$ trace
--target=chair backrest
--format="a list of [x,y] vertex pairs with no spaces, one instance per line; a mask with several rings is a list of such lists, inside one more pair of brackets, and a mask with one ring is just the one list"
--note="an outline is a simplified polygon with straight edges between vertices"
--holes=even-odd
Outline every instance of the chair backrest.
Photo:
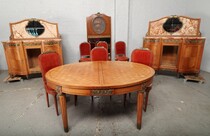
[[62,65],[59,54],[55,52],[47,52],[49,53],[45,52],[47,53],[43,53],[38,56],[38,60],[40,68],[42,74],[42,78],[44,82],[45,86],[46,84],[45,74],[49,71],[49,70],[58,66]]
[[121,41],[119,41],[115,43],[115,56],[120,55],[126,55],[126,46],[125,42]]
[[108,45],[106,41],[99,41],[97,44],[97,46],[102,46],[106,49],[107,49],[108,52]]
[[107,61],[108,59],[108,52],[106,48],[102,47],[94,47],[91,51],[91,55],[90,53],[91,57],[91,61]]
[[89,56],[90,55],[91,47],[90,43],[86,42],[84,42],[80,44],[80,57],[83,56]]
[[136,49],[132,51],[131,56],[131,62],[134,62],[144,64],[150,66],[152,66],[153,59],[153,55],[151,51],[150,50]]

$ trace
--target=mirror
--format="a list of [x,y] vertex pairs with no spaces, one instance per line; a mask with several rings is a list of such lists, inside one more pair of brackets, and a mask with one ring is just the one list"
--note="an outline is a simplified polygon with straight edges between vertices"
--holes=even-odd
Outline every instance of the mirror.
[[105,30],[105,20],[101,17],[95,17],[97,18],[93,19],[92,25],[94,32],[98,34],[102,34]]
[[178,31],[182,28],[183,24],[179,19],[177,16],[173,16],[173,17],[167,19],[165,23],[163,25],[163,29],[168,32],[171,33],[173,33]]
[[36,37],[40,35],[44,32],[45,28],[44,27],[39,21],[33,20],[31,21],[29,21],[25,29],[26,29],[27,33],[31,35]]

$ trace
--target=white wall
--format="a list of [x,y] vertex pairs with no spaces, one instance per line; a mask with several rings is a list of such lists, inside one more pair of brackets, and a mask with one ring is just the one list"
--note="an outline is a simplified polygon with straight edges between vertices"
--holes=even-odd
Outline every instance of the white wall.
[[[97,12],[104,13],[112,17],[115,15],[114,14],[114,0],[100,0],[100,2],[97,0],[67,0],[63,1],[59,0],[49,0],[51,1],[43,0],[38,0],[34,1],[30,0],[21,0],[17,1],[7,0],[0,0],[0,41],[4,41],[9,39],[10,34],[9,23],[12,22],[16,22],[28,18],[37,18],[46,20],[50,22],[54,22],[58,23],[59,27],[59,31],[62,37],[63,51],[64,62],[67,63],[78,62],[79,58],[79,47],[78,49],[80,43],[87,40],[86,21],[86,17],[91,15],[97,13]],[[2,44],[0,47],[0,69],[7,69],[7,66],[3,49]],[[112,19],[112,29],[114,29],[113,19]]]
[[142,47],[143,42],[143,38],[146,34],[148,30],[148,25],[150,20],[151,21],[161,18],[165,16],[176,15],[186,15],[186,2],[184,2],[188,0],[178,0],[174,1],[164,0],[160,0],[156,1],[152,0],[141,0],[141,2],[138,1],[140,0],[131,0],[130,3],[130,10],[129,27],[130,25],[129,34],[129,52],[130,54],[132,50],[136,48]]
[[[128,32],[129,27],[128,22],[129,24],[129,0],[116,0],[115,6],[116,4],[115,13],[115,31],[114,29],[115,33],[113,34],[115,34],[113,38],[114,39],[114,43],[117,41],[124,41],[128,47],[129,30]],[[128,51],[127,49],[127,53],[128,55]],[[114,44],[113,45],[112,47],[114,47]],[[115,54],[111,55],[114,56],[114,55]],[[114,52],[114,49],[113,50]]]
[[[70,0],[66,1],[52,0],[49,1],[45,0],[21,0],[17,1],[7,0],[0,0],[0,41],[8,40],[10,35],[9,27],[9,23],[19,21],[28,18],[40,18],[51,22],[55,22],[59,24],[59,31],[62,37],[63,49],[64,62],[67,63],[77,62],[79,58],[79,44],[84,41],[86,41],[87,34],[86,29],[86,17],[99,12],[104,13],[112,17],[112,52],[114,57],[114,41],[124,40],[127,44],[127,54],[129,57],[131,52],[134,48],[142,47],[142,39],[146,34],[148,27],[148,22],[165,16],[174,15],[182,15],[201,18],[201,32],[207,39],[203,56],[201,69],[210,72],[210,62],[208,61],[210,58],[210,50],[208,45],[210,32],[209,26],[210,22],[210,12],[208,0],[178,0],[174,1],[166,0],[114,0]],[[0,69],[7,69],[7,66],[2,45],[0,45]]]
[[210,6],[209,0],[202,0],[196,1],[198,0],[193,0],[193,2],[191,1],[187,1],[187,6],[189,6],[189,7],[187,12],[189,16],[191,16],[201,18],[200,30],[202,34],[202,36],[206,37],[206,40],[204,50],[202,62],[201,67],[202,70],[210,72],[210,39]]

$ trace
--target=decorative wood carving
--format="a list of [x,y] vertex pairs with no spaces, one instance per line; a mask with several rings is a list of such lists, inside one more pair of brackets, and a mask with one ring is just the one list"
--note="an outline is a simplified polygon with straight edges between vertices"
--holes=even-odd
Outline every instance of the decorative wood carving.
[[[60,38],[59,32],[58,31],[58,27],[57,23],[53,23],[45,21],[46,20],[31,18],[33,19],[26,19],[18,22],[12,23],[10,23],[10,29],[11,33],[10,40],[16,40],[33,39],[44,39],[48,38],[49,39]],[[34,36],[28,33],[26,26],[27,26],[30,21],[36,21],[40,23],[44,28],[44,32],[42,33],[38,36]],[[32,31],[36,32],[36,26]]]
[[103,90],[97,89],[98,90],[94,89],[96,90],[92,90],[92,95],[112,95],[113,90],[111,89],[104,90],[103,88]]
[[[201,35],[200,30],[199,32],[200,26],[200,19],[198,18],[192,18],[184,16],[167,16],[154,21],[150,21],[149,24],[149,29],[147,35],[148,36],[166,36],[196,36],[196,37]],[[172,19],[170,18],[177,18],[182,22],[182,26],[181,29],[178,29],[180,30],[173,33],[168,32],[164,30],[163,25],[168,19]]]

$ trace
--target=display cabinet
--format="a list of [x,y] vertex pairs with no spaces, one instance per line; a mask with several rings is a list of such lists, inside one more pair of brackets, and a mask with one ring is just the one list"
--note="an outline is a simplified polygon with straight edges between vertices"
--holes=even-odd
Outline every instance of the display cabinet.
[[104,14],[96,13],[98,14],[94,14],[86,18],[87,30],[87,40],[91,45],[91,49],[95,47],[97,43],[97,42],[102,41],[106,41],[108,44],[108,48],[109,58],[111,61],[111,17]]
[[200,18],[192,18],[184,16],[168,16],[157,20],[149,22],[149,28],[147,33],[143,40],[143,47],[148,48],[153,52],[154,56],[153,63],[152,67],[156,70],[165,70],[174,71],[180,74],[197,74],[200,72],[200,68],[205,41],[205,37],[201,37],[200,28]]
[[11,77],[13,77],[17,75],[29,77],[27,76],[34,73],[40,73],[40,69],[38,63],[38,57],[41,53],[50,51],[57,52],[60,56],[62,62],[63,62],[62,51],[61,40],[60,35],[58,32],[58,27],[57,23],[51,23],[40,19],[36,19],[32,18],[34,19],[28,19],[13,23],[10,23],[10,29],[11,33],[10,40],[8,41],[4,41],[2,42],[4,47],[5,54],[8,67],[8,72]]

